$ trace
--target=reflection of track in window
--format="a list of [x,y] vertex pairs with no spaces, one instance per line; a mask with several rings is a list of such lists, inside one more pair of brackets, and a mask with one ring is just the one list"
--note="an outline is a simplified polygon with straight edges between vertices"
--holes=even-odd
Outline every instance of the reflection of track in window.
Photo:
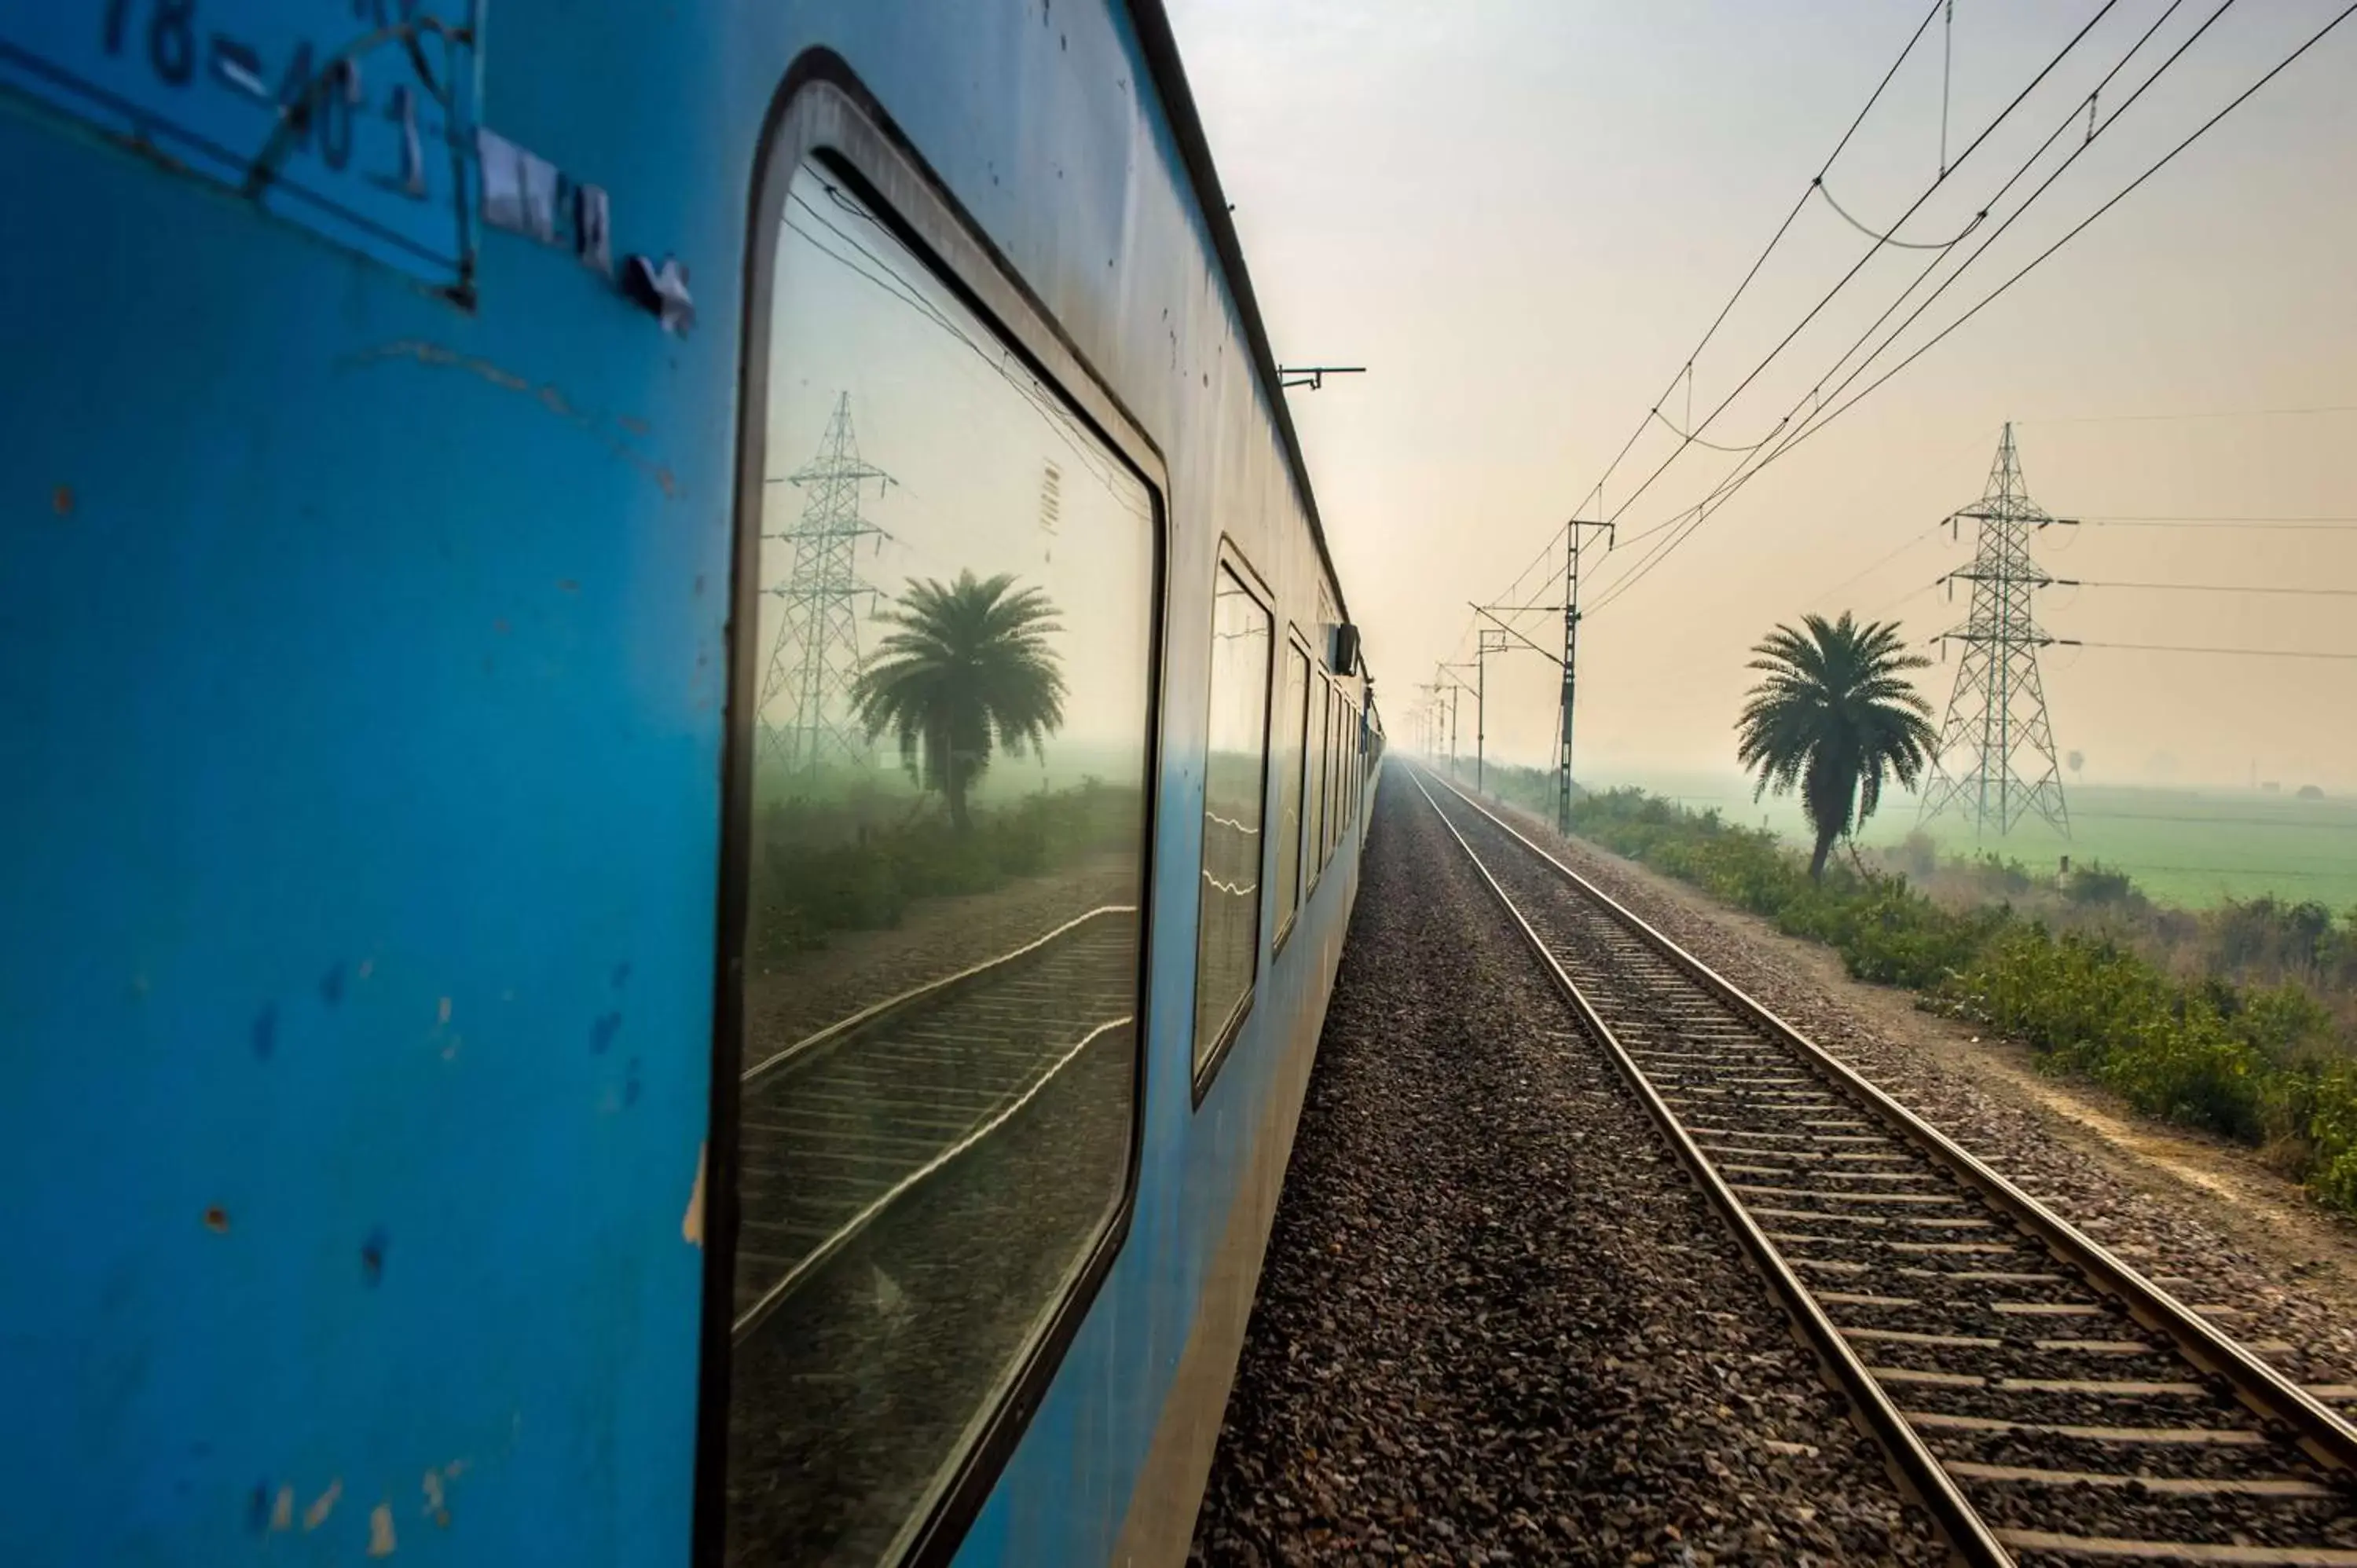
[[[1132,1021],[1137,910],[1123,904],[1092,910],[1003,955],[881,1003],[776,1053],[747,1071],[736,1334],[743,1336],[896,1202],[1004,1125],[1090,1045]],[[841,1107],[856,1101],[862,1114],[847,1116]]]

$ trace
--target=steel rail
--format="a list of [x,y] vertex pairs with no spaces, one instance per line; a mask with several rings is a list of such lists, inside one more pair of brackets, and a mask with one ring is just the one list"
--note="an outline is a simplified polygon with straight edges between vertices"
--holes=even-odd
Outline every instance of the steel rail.
[[954,1142],[896,1181],[889,1188],[864,1207],[765,1290],[761,1296],[735,1318],[731,1329],[732,1343],[741,1343],[795,1288],[837,1255],[898,1201],[995,1133],[1037,1097],[1046,1085],[1103,1036],[1135,1022],[1133,1014],[1098,1024],[1060,1054],[1037,1079],[1002,1103]]
[[1135,914],[1139,907],[1133,905],[1109,905],[1092,908],[1013,950],[878,1002],[788,1045],[742,1072],[739,1082],[749,1083],[780,1065],[845,1040],[895,1017],[913,1005],[931,1000],[942,1000],[973,983],[1037,952],[1085,923],[1113,914]]
[[1786,1047],[1986,1204],[2016,1220],[2063,1261],[2079,1268],[2094,1286],[2118,1298],[2139,1325],[2165,1336],[2191,1364],[2225,1380],[2240,1402],[2258,1414],[2280,1421],[2309,1457],[2346,1476],[2357,1476],[2357,1428],[2297,1383],[1813,1041],[1728,980],[1537,844],[1510,822],[1453,786],[1446,786],[1472,810],[1504,832],[1586,897],[1780,1045]]
[[1975,1568],[2008,1568],[2015,1562],[1817,1301],[1710,1161],[1480,856],[1433,798],[1415,769],[1409,778],[1515,926],[1585,1029],[1603,1048],[1698,1187],[1780,1298],[1788,1314],[1870,1434],[1879,1443],[1899,1481],[1929,1512],[1959,1559]]

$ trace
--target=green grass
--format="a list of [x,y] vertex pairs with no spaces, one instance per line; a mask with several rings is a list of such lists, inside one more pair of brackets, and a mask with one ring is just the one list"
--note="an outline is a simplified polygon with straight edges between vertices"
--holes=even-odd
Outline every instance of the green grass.
[[[2357,907],[2357,799],[2300,800],[2290,794],[2230,789],[2192,790],[2088,786],[2065,789],[2073,829],[2067,842],[2040,823],[2022,826],[2008,837],[1979,843],[1952,818],[1926,828],[1943,857],[1964,858],[1986,850],[2041,873],[2057,870],[2061,854],[2126,872],[2155,900],[2197,909],[2268,894],[2291,902],[2316,901],[2336,910]],[[1733,822],[1767,825],[1786,841],[1806,844],[1809,835],[1795,798],[1752,802],[1749,786],[1734,776],[1652,772],[1598,775],[1589,781],[1601,788],[1632,785],[1695,811],[1716,810]],[[1917,802],[1911,795],[1894,794],[1858,836],[1867,848],[1896,846],[1916,827]]]

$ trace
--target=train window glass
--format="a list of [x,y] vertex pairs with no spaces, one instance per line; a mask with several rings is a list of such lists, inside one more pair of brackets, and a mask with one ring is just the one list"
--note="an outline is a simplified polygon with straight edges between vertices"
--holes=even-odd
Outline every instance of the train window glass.
[[1334,694],[1330,683],[1320,671],[1314,684],[1306,728],[1310,737],[1310,751],[1305,765],[1305,783],[1308,802],[1304,851],[1308,865],[1306,878],[1312,887],[1325,863],[1324,850],[1329,794],[1328,769],[1331,728],[1329,712]]
[[759,533],[750,718],[736,733],[752,758],[726,1525],[728,1562],[874,1565],[905,1551],[1014,1387],[1125,1209],[1135,1121],[1158,534],[1147,488],[828,166],[811,161],[792,176],[768,292],[766,480],[748,524]]
[[1358,825],[1358,707],[1353,707],[1348,723],[1351,726],[1346,733],[1348,743],[1345,749],[1351,758],[1351,767],[1343,769],[1343,786],[1351,794],[1351,825]]
[[1351,710],[1351,823],[1358,826],[1358,710]]
[[1363,708],[1354,716],[1352,746],[1352,769],[1354,812],[1364,806],[1363,795],[1366,782],[1365,724]]
[[1280,940],[1294,920],[1301,886],[1302,853],[1303,769],[1309,688],[1309,671],[1308,652],[1297,641],[1287,644],[1284,692],[1279,718],[1279,738],[1275,765],[1280,783],[1276,848],[1277,877],[1276,917]]
[[1346,702],[1338,686],[1330,686],[1327,719],[1327,747],[1330,760],[1328,768],[1324,836],[1321,844],[1321,866],[1329,860],[1340,833],[1342,792],[1341,779],[1344,759],[1340,739]]
[[1210,664],[1203,843],[1199,893],[1198,961],[1195,1000],[1195,1063],[1199,1075],[1209,1065],[1248,1008],[1256,972],[1273,623],[1271,614],[1232,566],[1222,564],[1216,576]]
[[1342,748],[1344,762],[1342,772],[1343,814],[1346,838],[1350,829],[1355,822],[1356,803],[1355,788],[1355,751],[1356,709],[1346,701],[1342,719]]

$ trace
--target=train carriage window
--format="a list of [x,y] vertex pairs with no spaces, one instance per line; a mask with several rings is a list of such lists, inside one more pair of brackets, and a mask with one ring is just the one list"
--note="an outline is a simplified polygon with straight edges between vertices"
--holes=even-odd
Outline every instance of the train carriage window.
[[1240,1024],[1252,997],[1259,949],[1259,915],[1273,626],[1271,613],[1231,564],[1221,564],[1215,585],[1210,665],[1202,862],[1200,879],[1194,1055],[1199,1081]]
[[1329,712],[1333,699],[1332,685],[1320,671],[1315,681],[1307,726],[1312,746],[1305,765],[1305,783],[1308,802],[1304,851],[1308,867],[1306,878],[1313,888],[1325,863],[1325,840],[1329,789],[1328,779],[1331,728]]
[[1356,794],[1356,754],[1355,749],[1356,709],[1346,703],[1344,712],[1343,749],[1344,763],[1342,783],[1344,808],[1345,837],[1355,822],[1357,802]]
[[1363,707],[1353,710],[1351,740],[1352,805],[1353,822],[1358,821],[1358,813],[1364,806],[1363,795],[1365,783],[1364,711]]
[[1355,826],[1357,803],[1355,783],[1355,740],[1357,725],[1355,706],[1346,703],[1344,709],[1342,744],[1345,761],[1343,772],[1344,816],[1346,833]]
[[1362,711],[1354,703],[1350,714],[1347,746],[1350,757],[1349,786],[1351,793],[1351,818],[1355,826],[1360,807],[1361,770],[1361,741]]
[[1302,816],[1304,802],[1303,774],[1309,689],[1308,652],[1297,642],[1288,642],[1286,656],[1286,678],[1279,722],[1279,740],[1275,764],[1280,782],[1276,850],[1278,885],[1276,901],[1277,940],[1281,942],[1296,917],[1302,881]]
[[767,293],[763,482],[742,526],[759,532],[758,575],[737,654],[751,714],[738,714],[734,744],[750,754],[732,1352],[727,1473],[726,1561],[867,1565],[895,1558],[916,1538],[1071,1302],[1125,1211],[1135,1121],[1158,543],[1152,494],[1127,466],[830,165],[808,161],[791,177]]
[[1334,763],[1331,772],[1333,800],[1329,807],[1328,854],[1329,857],[1341,839],[1345,814],[1346,798],[1343,782],[1347,758],[1344,742],[1348,707],[1347,700],[1338,684],[1332,711],[1333,733],[1331,743]]

